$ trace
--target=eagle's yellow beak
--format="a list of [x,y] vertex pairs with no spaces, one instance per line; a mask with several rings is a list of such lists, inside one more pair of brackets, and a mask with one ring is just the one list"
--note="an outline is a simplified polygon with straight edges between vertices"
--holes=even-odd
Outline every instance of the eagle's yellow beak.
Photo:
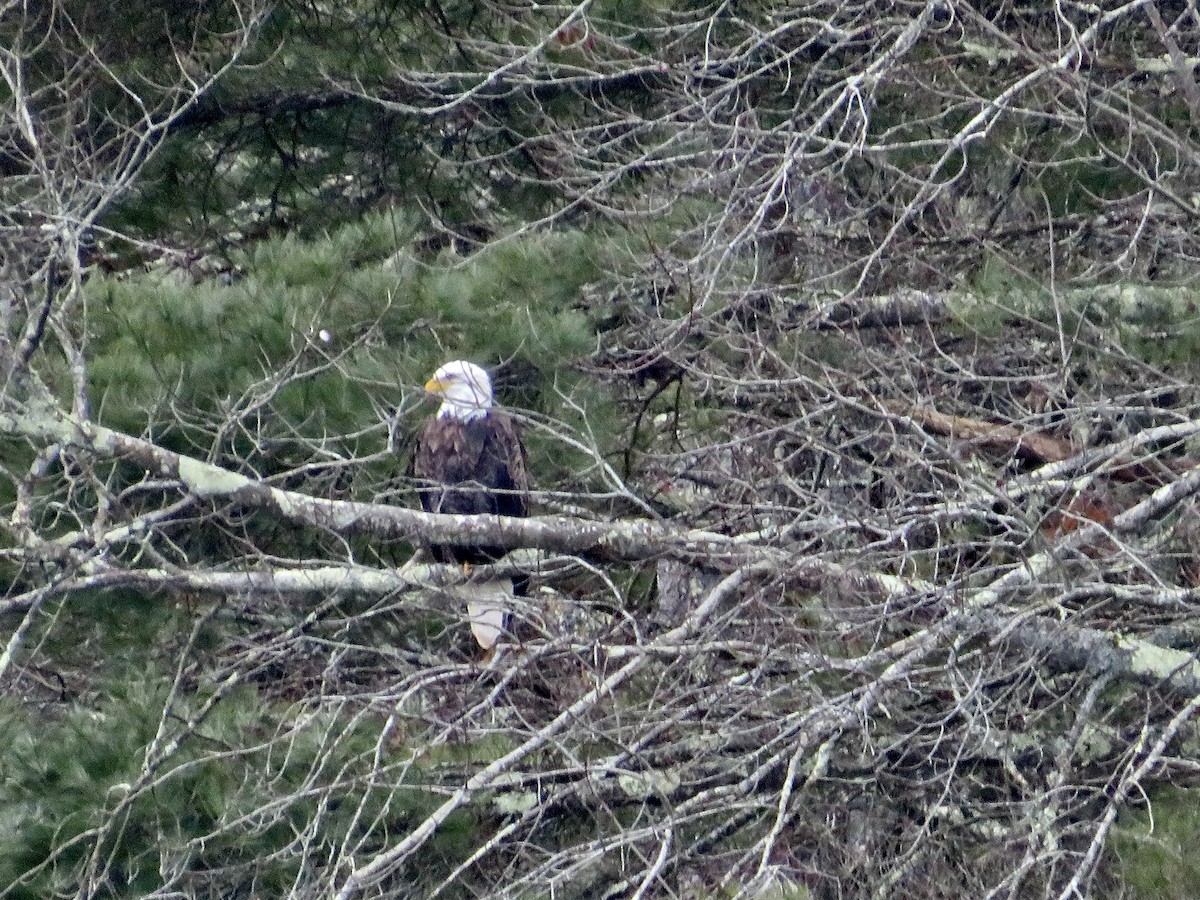
[[425,383],[424,387],[425,393],[435,394],[439,394],[444,392],[449,384],[436,378],[432,378]]

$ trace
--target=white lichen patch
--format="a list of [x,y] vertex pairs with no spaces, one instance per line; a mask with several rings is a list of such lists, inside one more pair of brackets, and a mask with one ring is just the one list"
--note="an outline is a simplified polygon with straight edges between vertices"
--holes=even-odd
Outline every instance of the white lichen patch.
[[221,496],[230,495],[251,483],[245,476],[221,468],[186,457],[179,457],[178,472],[180,478],[192,492],[202,497]]

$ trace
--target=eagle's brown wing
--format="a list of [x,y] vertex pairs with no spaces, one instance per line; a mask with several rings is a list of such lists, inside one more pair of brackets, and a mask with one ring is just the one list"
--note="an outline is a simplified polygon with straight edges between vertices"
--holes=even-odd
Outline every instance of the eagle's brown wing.
[[498,490],[496,496],[496,514],[523,518],[528,515],[529,490],[530,486],[526,464],[526,452],[519,429],[510,417],[500,412],[493,412],[486,418],[493,419],[493,426],[488,435],[484,453],[492,459],[494,477],[491,481]]
[[[446,418],[431,418],[424,427],[413,456],[411,474],[419,481],[418,490],[423,510],[460,515],[487,514],[521,517],[528,516],[528,480],[524,449],[516,424],[503,413],[493,412],[486,416],[469,422]],[[503,549],[488,547],[454,547],[437,545],[429,548],[438,561],[477,563],[495,559],[503,555]]]

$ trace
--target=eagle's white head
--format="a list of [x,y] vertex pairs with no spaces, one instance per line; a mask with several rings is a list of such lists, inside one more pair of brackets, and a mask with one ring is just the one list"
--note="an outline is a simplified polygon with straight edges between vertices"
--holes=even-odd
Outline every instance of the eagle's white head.
[[462,421],[470,421],[485,416],[493,405],[493,393],[490,378],[484,369],[468,361],[456,360],[442,365],[424,386],[425,392],[441,396],[442,402],[437,414],[438,418],[452,418]]

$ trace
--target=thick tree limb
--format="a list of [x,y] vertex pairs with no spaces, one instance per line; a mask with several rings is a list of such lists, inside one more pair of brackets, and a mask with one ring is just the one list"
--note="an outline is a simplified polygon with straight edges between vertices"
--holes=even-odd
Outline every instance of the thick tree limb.
[[[730,536],[644,520],[609,523],[558,517],[519,519],[491,516],[448,516],[378,504],[320,499],[282,489],[93,423],[80,423],[57,408],[45,407],[22,414],[0,413],[0,431],[137,464],[158,476],[175,480],[194,496],[267,510],[297,524],[418,541],[481,543],[617,559],[673,558],[709,568],[732,568],[746,575],[754,571],[787,571],[794,584],[813,591],[836,584],[839,590],[888,598],[936,597],[948,588],[915,579],[860,572],[827,560],[805,559],[800,566],[785,550],[768,545],[766,535]],[[963,599],[958,610],[939,623],[856,662],[855,667],[919,658],[952,634],[962,634],[981,626],[999,638],[1010,634],[1021,643],[1048,654],[1065,666],[1169,683],[1173,689],[1189,695],[1200,690],[1200,667],[1190,655],[1135,638],[1076,629],[1047,631],[1040,623],[1012,625],[1019,616],[998,613],[1013,592],[1040,579],[1062,554],[1106,535],[1105,526],[1093,522]],[[73,584],[81,578],[93,587],[126,584],[233,593],[324,594],[339,592],[382,594],[416,586],[452,586],[462,575],[445,566],[408,566],[399,571],[345,566],[225,572],[120,568],[84,551],[49,543],[42,546],[64,554],[72,572],[62,583]],[[1195,468],[1115,518],[1108,527],[1116,534],[1128,534],[1200,490],[1200,468]],[[1015,439],[1015,429],[930,414],[917,421],[954,426],[954,434],[973,433],[988,439]],[[5,608],[12,610],[29,606],[18,597]],[[137,522],[118,528],[123,536],[137,530]],[[707,618],[711,608],[696,613]],[[1057,453],[1053,444],[1043,452]]]
[[985,449],[1010,454],[1044,464],[1065,463],[1064,471],[1088,471],[1104,463],[1104,473],[1121,481],[1142,481],[1158,485],[1166,484],[1171,478],[1195,467],[1199,461],[1192,459],[1166,459],[1133,454],[1156,442],[1179,440],[1200,431],[1200,422],[1192,421],[1149,429],[1117,445],[1086,450],[1077,447],[1068,440],[1041,432],[943,413],[927,408],[890,403],[889,410],[910,420],[928,432],[971,443]]
[[1118,681],[1133,681],[1150,686],[1158,686],[1178,696],[1189,697],[1200,696],[1200,662],[1194,652],[1158,646],[1146,640],[1119,633],[1111,633],[1092,628],[1071,626],[1046,619],[1030,618],[1013,628],[1014,613],[988,615],[985,621],[998,639],[1009,640],[1028,650],[1042,654],[1054,668],[1064,671],[1078,671],[1111,677]]
[[56,408],[23,413],[0,413],[0,431],[136,464],[158,477],[177,480],[186,491],[202,499],[243,505],[273,513],[293,523],[328,529],[340,533],[369,533],[385,539],[454,544],[486,544],[510,549],[522,547],[615,559],[647,559],[661,555],[728,566],[770,551],[752,541],[701,530],[685,530],[645,520],[610,523],[558,517],[520,519],[495,516],[459,516],[436,514],[381,504],[321,499],[285,490],[93,423],[80,423]]

